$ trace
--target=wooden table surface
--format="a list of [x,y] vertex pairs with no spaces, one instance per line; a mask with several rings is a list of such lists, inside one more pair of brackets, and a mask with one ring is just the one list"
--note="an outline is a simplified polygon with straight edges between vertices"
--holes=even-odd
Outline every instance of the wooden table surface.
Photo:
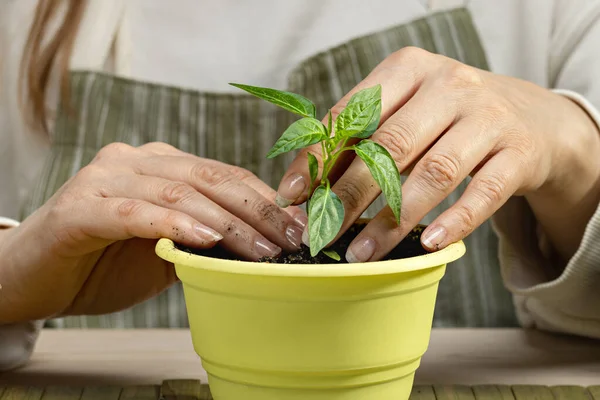
[[[85,386],[98,385],[132,386],[137,385],[160,385],[164,380],[183,379],[205,380],[206,375],[192,347],[189,330],[88,330],[44,330],[41,335],[32,359],[28,365],[16,371],[0,374],[0,385],[46,386],[51,385]],[[433,329],[430,346],[417,373],[416,383],[423,385],[476,385],[495,384],[518,385],[570,385],[587,386],[600,385],[600,341],[596,341],[510,329]]]

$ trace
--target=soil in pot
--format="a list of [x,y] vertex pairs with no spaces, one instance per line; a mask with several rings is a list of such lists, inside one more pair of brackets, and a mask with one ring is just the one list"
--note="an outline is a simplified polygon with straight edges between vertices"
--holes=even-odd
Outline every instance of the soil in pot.
[[[361,223],[357,223],[350,228],[330,249],[335,251],[340,255],[341,260],[337,261],[320,252],[316,257],[311,257],[309,248],[303,244],[299,252],[292,253],[283,253],[276,257],[266,257],[258,261],[260,262],[284,264],[330,264],[347,263],[345,256],[348,247],[352,241],[367,224]],[[424,255],[428,253],[422,246],[420,242],[420,237],[424,227],[418,226],[383,260],[400,259]],[[179,249],[194,254],[208,257],[232,260],[240,260],[222,247],[216,247],[208,250],[191,248],[180,245],[175,245]]]

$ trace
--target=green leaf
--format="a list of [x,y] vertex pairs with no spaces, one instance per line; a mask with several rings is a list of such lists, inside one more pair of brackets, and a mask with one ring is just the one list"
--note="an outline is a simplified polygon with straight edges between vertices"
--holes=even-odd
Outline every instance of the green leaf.
[[308,227],[311,255],[314,257],[334,239],[341,229],[344,218],[344,207],[341,200],[331,189],[328,185],[321,185],[316,189],[311,198],[309,209],[309,218]]
[[336,137],[344,139],[352,137],[361,138],[368,138],[375,132],[379,124],[381,115],[381,84],[373,87],[361,90],[352,96],[345,109],[340,113],[335,122],[335,127]]
[[300,95],[294,93],[268,88],[246,85],[243,84],[229,83],[233,86],[243,90],[255,96],[274,104],[291,112],[302,116],[316,118],[316,107],[310,100]]
[[328,134],[331,135],[332,131],[332,117],[331,108],[328,113]]
[[299,120],[290,125],[268,153],[266,158],[273,158],[283,153],[309,146],[327,138],[326,129],[322,123],[316,119],[307,117]]
[[310,184],[312,188],[312,186],[316,180],[318,175],[318,162],[316,158],[311,152],[307,153],[308,159],[309,173],[311,181]]
[[334,250],[329,249],[326,249],[322,250],[323,253],[334,260],[339,261],[341,260],[341,258],[339,254]]
[[398,224],[400,223],[400,219],[402,196],[400,174],[394,160],[387,150],[382,146],[370,140],[364,140],[354,146],[356,153],[365,163],[384,194],[388,204],[394,213]]

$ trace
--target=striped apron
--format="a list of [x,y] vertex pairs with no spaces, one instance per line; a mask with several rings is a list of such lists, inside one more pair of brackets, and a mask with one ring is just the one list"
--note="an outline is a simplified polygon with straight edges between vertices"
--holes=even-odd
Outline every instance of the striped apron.
[[[294,154],[267,160],[264,155],[294,118],[291,114],[256,98],[243,94],[222,94],[206,93],[130,80],[96,72],[72,71],[71,78],[72,101],[77,112],[73,115],[59,112],[52,136],[53,142],[49,157],[37,184],[23,210],[24,217],[39,207],[73,175],[92,160],[102,147],[112,142],[124,142],[136,146],[153,141],[165,142],[189,153],[246,168],[275,188]],[[358,38],[309,58],[296,67],[289,76],[287,89],[302,94],[315,102],[320,115],[324,115],[331,106],[365,77],[373,68],[394,51],[406,46],[415,46],[450,57],[481,69],[488,69],[485,54],[468,10],[464,7],[432,14],[420,19]],[[440,285],[433,326],[456,327],[504,327],[517,325],[511,296],[503,286],[497,254],[498,243],[489,223],[485,223],[466,239],[467,255],[450,266]],[[58,318],[47,322],[48,326],[66,328],[151,328],[188,327],[181,284],[177,284],[158,296],[130,309],[108,315]],[[424,222],[428,223],[457,200],[466,187],[467,180],[427,216]],[[364,215],[370,218],[385,205],[380,197]]]

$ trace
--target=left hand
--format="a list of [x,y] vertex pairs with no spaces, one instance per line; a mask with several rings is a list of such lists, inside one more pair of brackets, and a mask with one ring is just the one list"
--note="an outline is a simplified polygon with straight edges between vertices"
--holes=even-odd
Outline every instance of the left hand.
[[[386,207],[376,216],[352,243],[346,256],[349,262],[363,262],[381,259],[390,251],[437,205],[469,175],[473,177],[462,197],[423,231],[421,242],[427,250],[439,249],[464,238],[495,213],[511,196],[568,190],[573,177],[585,179],[584,164],[598,158],[598,133],[594,123],[580,107],[566,98],[528,82],[476,69],[451,59],[416,48],[405,48],[389,56],[364,80],[334,106],[332,110],[334,119],[356,91],[378,84],[382,84],[382,115],[380,127],[371,138],[388,149],[402,172],[411,171],[404,185],[401,224],[397,224],[390,208]],[[381,193],[365,164],[359,159],[347,158],[339,160],[331,177],[334,191],[344,203],[346,214],[341,236]],[[293,162],[279,186],[278,195],[293,204],[300,204],[306,200],[308,193],[307,151],[320,156],[320,147],[316,145],[302,151]]]

